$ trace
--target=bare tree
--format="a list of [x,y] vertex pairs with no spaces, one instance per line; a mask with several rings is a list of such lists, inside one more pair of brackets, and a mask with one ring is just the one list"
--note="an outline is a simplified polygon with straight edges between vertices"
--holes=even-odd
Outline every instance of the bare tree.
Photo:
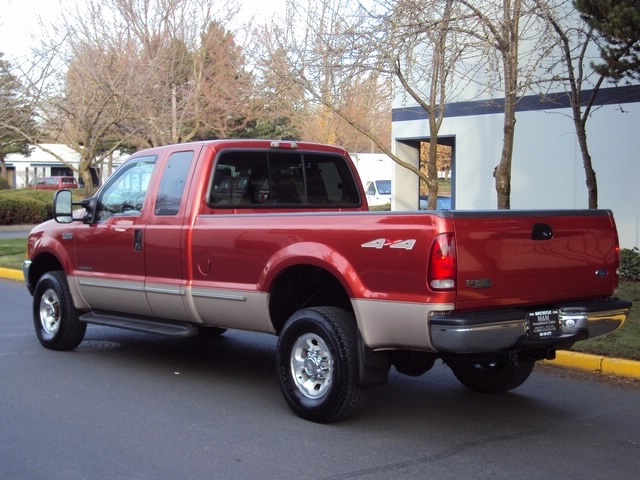
[[516,105],[519,95],[519,64],[520,22],[523,14],[522,9],[523,0],[502,0],[501,5],[496,2],[483,2],[479,3],[461,0],[462,4],[479,20],[482,29],[476,32],[469,32],[481,41],[485,41],[496,49],[501,60],[504,97],[503,143],[501,157],[499,163],[494,170],[495,184],[497,195],[497,206],[501,209],[510,209],[510,204],[512,159],[514,142],[516,119]]
[[10,63],[2,58],[2,53],[0,53],[0,178],[8,183],[8,178],[5,160],[5,156],[12,153],[20,153],[26,155],[30,154],[31,148],[28,142],[20,132],[24,131],[35,135],[35,124],[32,112],[28,102],[24,97],[24,88],[12,72]]
[[351,123],[356,123],[360,128],[375,133],[384,138],[384,144],[388,150],[390,134],[390,88],[389,75],[358,64],[358,45],[348,43],[355,41],[360,34],[354,27],[354,23],[362,20],[354,16],[354,7],[346,2],[321,0],[307,4],[289,2],[285,23],[257,31],[259,40],[255,42],[263,47],[255,60],[264,90],[272,92],[273,96],[283,93],[289,105],[279,104],[295,121],[299,134],[306,139],[328,143],[338,143],[352,150],[371,150],[372,141]]
[[[577,14],[572,5],[567,5],[562,2],[553,1],[537,0],[541,17],[552,27],[559,53],[560,73],[552,76],[548,79],[550,86],[560,85],[566,92],[571,110],[571,115],[582,159],[588,195],[588,208],[593,209],[598,208],[598,192],[597,179],[587,141],[587,122],[593,111],[595,100],[606,77],[606,72],[590,68],[591,59],[589,55],[590,50],[595,50],[597,45],[596,39],[593,34],[593,29]],[[615,63],[624,54],[624,50],[611,54],[608,58]],[[589,96],[584,95],[585,90],[589,90]]]
[[[39,123],[44,127],[48,138],[68,145],[81,155],[80,165],[77,169],[87,188],[91,188],[90,169],[112,155],[117,149],[165,144],[210,136],[225,136],[241,126],[251,114],[251,103],[247,101],[252,80],[243,70],[243,56],[220,22],[231,17],[237,9],[231,5],[214,5],[204,0],[90,0],[80,8],[65,12],[34,59],[31,70],[25,71]],[[34,145],[44,138],[23,133]]]
[[44,124],[52,139],[70,147],[81,155],[77,169],[74,165],[67,165],[77,171],[83,183],[87,194],[91,193],[93,186],[92,168],[102,164],[103,160],[131,139],[131,134],[123,135],[119,127],[125,121],[132,118],[135,112],[130,108],[127,99],[134,76],[126,64],[122,64],[120,51],[83,43],[73,46],[73,56],[66,71],[65,89],[61,94],[49,97],[47,115]]
[[253,106],[250,98],[253,79],[245,70],[244,55],[230,32],[223,25],[235,15],[237,8],[230,3],[215,5],[205,0],[174,0],[170,2],[131,0],[102,0],[109,3],[113,17],[121,19],[122,29],[119,35],[128,39],[131,46],[130,61],[135,64],[140,80],[144,85],[141,95],[134,96],[130,99],[139,113],[135,126],[139,131],[136,141],[142,145],[150,146],[187,141],[199,138],[225,137],[244,127],[253,114]]
[[[428,133],[429,139],[427,167],[427,175],[423,179],[428,187],[429,197],[428,209],[435,209],[438,195],[438,134],[445,116],[445,104],[451,92],[452,80],[457,62],[462,56],[463,48],[458,42],[457,33],[462,30],[460,26],[463,20],[459,15],[452,0],[435,1],[413,0],[404,0],[397,3],[387,21],[393,25],[394,36],[390,38],[392,44],[386,50],[395,77],[408,96],[427,113],[429,129]],[[454,16],[458,26],[457,30],[453,24]]]
[[[278,72],[282,83],[296,86],[304,90],[309,112],[316,114],[316,131],[321,132],[330,120],[334,126],[322,140],[336,141],[347,125],[400,165],[415,173],[432,187],[434,203],[437,192],[437,170],[435,166],[435,153],[430,162],[434,165],[427,176],[417,166],[400,158],[391,151],[388,133],[381,131],[378,126],[383,121],[387,121],[391,98],[390,88],[396,80],[406,94],[430,113],[430,136],[436,146],[438,131],[444,115],[444,102],[456,58],[460,53],[452,38],[452,30],[449,23],[454,2],[445,0],[412,0],[381,2],[367,5],[337,0],[321,0],[301,6],[290,1],[287,19],[282,27],[275,27],[269,46],[271,55],[280,51],[279,63],[263,63],[272,72]],[[351,106],[355,91],[364,92],[368,100],[356,107]],[[380,107],[387,109],[386,113],[381,113]]]
[[[492,52],[498,56],[495,66],[495,75],[488,77],[487,89],[501,91],[504,96],[503,107],[504,113],[502,150],[500,160],[494,171],[498,209],[510,209],[512,159],[515,135],[517,103],[524,94],[529,93],[536,80],[540,66],[553,46],[546,22],[539,21],[538,6],[533,0],[499,0],[480,2],[460,0],[468,14],[478,19],[479,28],[473,31],[465,30],[468,35],[476,38],[491,63],[493,57]],[[496,85],[495,80],[501,81]]]
[[[20,134],[30,143],[47,152],[69,168],[77,172],[84,185],[87,194],[91,193],[94,181],[91,170],[123,145],[130,136],[119,131],[119,125],[132,114],[124,93],[130,93],[134,73],[122,59],[126,56],[126,49],[121,43],[113,41],[105,24],[100,7],[97,3],[91,3],[81,17],[79,12],[66,12],[59,24],[60,28],[44,36],[43,44],[35,51],[31,63],[23,66],[22,78],[27,85],[32,108],[40,128],[38,133],[20,129]],[[77,166],[44,146],[43,142],[57,142],[65,144],[81,155]]]

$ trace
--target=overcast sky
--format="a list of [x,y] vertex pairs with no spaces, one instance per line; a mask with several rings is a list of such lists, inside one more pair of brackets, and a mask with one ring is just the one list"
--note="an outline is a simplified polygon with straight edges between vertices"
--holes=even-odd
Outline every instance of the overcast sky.
[[[40,30],[38,18],[46,19],[48,23],[57,17],[61,2],[65,5],[72,5],[76,2],[83,2],[83,0],[0,0],[0,52],[4,53],[4,60],[11,60],[25,56],[30,52],[30,48],[38,44],[38,35]],[[249,18],[255,15],[270,18],[278,6],[284,4],[284,0],[237,0],[241,5],[241,13],[243,17]]]

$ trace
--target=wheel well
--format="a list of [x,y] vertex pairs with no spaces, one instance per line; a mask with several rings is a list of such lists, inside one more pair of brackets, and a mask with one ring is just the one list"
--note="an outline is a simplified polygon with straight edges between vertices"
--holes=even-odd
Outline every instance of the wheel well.
[[64,270],[61,264],[55,256],[47,253],[39,255],[33,260],[29,270],[29,284],[34,288],[41,276],[50,271],[59,270]]
[[317,306],[330,306],[339,307],[353,315],[353,311],[350,299],[345,289],[338,279],[329,272],[319,267],[310,265],[298,265],[287,269],[280,274],[275,281],[271,291],[269,307],[271,320],[276,331],[279,334],[287,319],[296,311],[302,308]]

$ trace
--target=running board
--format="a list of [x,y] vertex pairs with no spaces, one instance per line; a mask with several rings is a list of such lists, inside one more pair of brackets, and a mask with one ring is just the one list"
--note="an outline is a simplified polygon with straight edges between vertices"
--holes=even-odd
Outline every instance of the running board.
[[80,315],[79,319],[86,323],[125,329],[135,331],[162,335],[174,337],[187,337],[196,335],[200,332],[197,327],[189,323],[164,320],[160,321],[149,317],[134,316],[102,311],[90,311]]

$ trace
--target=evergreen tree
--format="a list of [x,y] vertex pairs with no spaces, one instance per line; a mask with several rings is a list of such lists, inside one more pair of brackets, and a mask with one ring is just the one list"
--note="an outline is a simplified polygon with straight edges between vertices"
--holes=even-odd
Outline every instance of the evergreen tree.
[[598,72],[614,79],[619,80],[625,77],[639,79],[640,75],[640,0],[574,0],[574,4],[584,20],[602,36],[600,46],[603,63],[594,66]]

